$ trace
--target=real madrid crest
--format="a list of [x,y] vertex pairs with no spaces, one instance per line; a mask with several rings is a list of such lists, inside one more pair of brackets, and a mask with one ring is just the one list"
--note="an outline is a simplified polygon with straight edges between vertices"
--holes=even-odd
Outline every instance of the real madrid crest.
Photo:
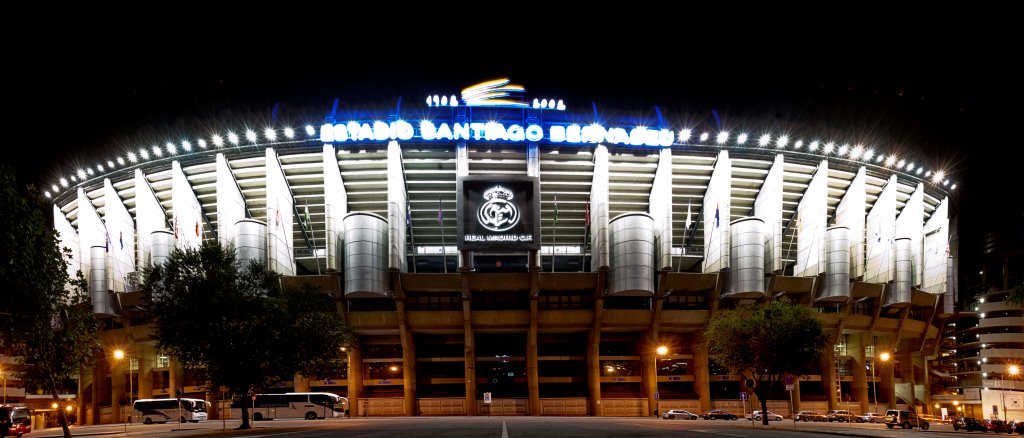
[[510,202],[513,197],[513,193],[507,189],[500,186],[496,186],[484,192],[484,198],[488,200],[478,210],[477,214],[478,222],[487,229],[494,232],[503,232],[508,230],[515,226],[520,220],[520,212],[514,203]]

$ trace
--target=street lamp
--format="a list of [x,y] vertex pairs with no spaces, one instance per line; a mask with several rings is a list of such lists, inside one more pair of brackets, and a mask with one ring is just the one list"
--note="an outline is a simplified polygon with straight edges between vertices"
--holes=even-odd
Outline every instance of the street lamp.
[[[1006,408],[1005,397],[1005,382],[1001,382],[1000,388],[1001,390],[1000,394],[1001,402],[1003,409],[1004,422],[1009,420]],[[1007,368],[1008,373],[1012,378],[1017,376],[1020,372],[1020,368],[1016,365],[1012,365]]]
[[[659,369],[658,358],[656,358],[655,363],[655,393],[656,397],[655,402],[655,416],[659,415],[660,411],[660,394],[658,390],[658,379]],[[663,345],[656,348],[656,352],[659,357],[664,357],[668,352],[668,348]]]
[[[875,369],[877,365],[875,361],[872,361],[872,381],[873,385],[874,405],[875,412],[878,412],[877,407],[878,403],[877,398],[877,382],[875,379]],[[884,352],[880,354],[878,359],[883,362],[887,362],[891,356],[888,352]]]
[[132,357],[126,354],[123,350],[118,349],[114,351],[114,358],[119,361],[126,358],[128,359],[128,372],[129,388],[128,399],[126,409],[127,417],[125,423],[125,430],[127,433],[127,427],[128,423],[131,419],[131,414],[133,407],[133,388]]

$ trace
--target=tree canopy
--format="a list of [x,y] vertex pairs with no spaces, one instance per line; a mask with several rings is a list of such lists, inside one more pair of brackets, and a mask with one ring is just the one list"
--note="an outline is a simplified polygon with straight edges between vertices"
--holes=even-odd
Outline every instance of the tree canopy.
[[[778,387],[785,374],[805,374],[815,367],[827,342],[821,319],[811,308],[781,301],[771,301],[766,303],[715,312],[706,328],[706,344],[710,358],[732,372],[756,380],[755,391],[761,401],[761,411],[767,411],[766,400],[773,387]],[[763,420],[767,425],[767,416]]]
[[[48,204],[31,188],[20,185],[10,169],[0,168],[0,240],[0,301],[3,305],[0,315],[0,346],[7,348],[20,364],[17,374],[26,390],[38,389],[52,396],[55,402],[59,402],[59,392],[74,390],[76,386],[72,377],[101,349],[97,336],[98,323],[93,314],[81,272],[73,279],[69,275],[67,258],[70,250],[60,248],[56,233],[49,226],[44,213]],[[71,436],[62,408],[58,417],[66,438]]]
[[[327,376],[340,368],[340,348],[355,339],[352,332],[336,311],[333,298],[315,289],[281,290],[279,276],[256,261],[240,269],[236,263],[234,251],[215,242],[207,242],[197,249],[176,249],[164,263],[146,270],[144,288],[154,315],[158,346],[178,358],[185,367],[205,372],[213,386],[227,386],[237,398],[265,389],[273,378],[298,373],[308,376]],[[243,420],[242,428],[249,428],[246,405],[242,402]]]

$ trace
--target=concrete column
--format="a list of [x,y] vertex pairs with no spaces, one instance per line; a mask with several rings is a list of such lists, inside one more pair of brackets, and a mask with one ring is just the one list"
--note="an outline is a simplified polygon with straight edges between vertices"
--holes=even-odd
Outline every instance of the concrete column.
[[880,377],[879,386],[879,394],[884,395],[887,402],[887,409],[896,409],[895,371],[892,358],[888,362],[879,362],[878,372]]
[[92,369],[93,376],[91,412],[88,424],[95,425],[100,423],[100,394],[105,393],[106,389],[100,386],[106,387],[102,384],[107,381],[105,376],[108,364],[105,360],[101,359]]
[[301,374],[293,374],[294,390],[296,392],[310,392],[310,388],[309,379]]
[[704,342],[702,334],[695,334],[693,338],[694,350],[694,359],[695,389],[700,398],[700,411],[705,412],[711,410],[710,379],[709,368],[709,357]]
[[864,343],[861,336],[850,335],[847,350],[852,360],[851,364],[853,381],[851,386],[852,398],[858,402],[859,412],[869,412],[869,401],[867,383],[868,376],[867,372]]
[[530,303],[530,323],[528,331],[526,352],[527,358],[528,405],[528,415],[535,416],[540,415],[539,382],[538,360],[537,347],[537,321],[538,303],[535,298],[531,298]]
[[821,379],[824,389],[829,410],[842,409],[838,404],[837,393],[836,388],[837,378],[835,370],[836,365],[835,360],[835,353],[834,346],[830,344],[824,347],[820,361],[821,375]]
[[791,414],[795,414],[801,410],[800,389],[800,381],[798,377],[794,384],[794,389],[791,396],[792,398],[792,410]]
[[403,355],[403,406],[405,415],[410,416],[419,415],[417,407],[416,394],[416,388],[417,384],[416,375],[416,358],[414,340],[413,335],[407,323],[405,304],[404,300],[396,300],[396,311],[399,321],[399,331]]
[[354,417],[367,414],[361,411],[362,407],[361,399],[363,395],[363,366],[362,353],[359,348],[348,348],[348,393],[350,416]]
[[127,412],[122,404],[128,400],[128,388],[126,378],[129,370],[128,363],[130,359],[126,357],[124,359],[116,360],[111,363],[110,383],[112,412],[111,417],[112,422],[116,423],[120,423],[128,419],[125,415]]
[[603,312],[603,298],[597,298],[595,301],[595,308],[594,325],[588,335],[587,358],[587,368],[589,404],[589,411],[591,416],[603,416],[603,409],[601,403],[601,385],[600,358],[601,320]]
[[476,383],[475,364],[475,344],[474,333],[471,321],[471,303],[467,295],[463,301],[464,327],[464,362],[466,382],[465,394],[466,400],[466,412],[468,416],[473,416],[477,415]]
[[653,397],[657,387],[656,373],[657,375],[657,355],[656,350],[658,343],[657,335],[653,331],[649,331],[643,335],[644,339],[641,343],[641,349],[640,353],[642,369],[642,374],[641,379],[643,392],[648,401],[648,405],[652,411],[657,410],[657,400]]
[[138,384],[138,398],[144,399],[153,397],[153,369],[155,362],[155,350],[153,346],[144,344],[137,344],[137,351],[139,355]]

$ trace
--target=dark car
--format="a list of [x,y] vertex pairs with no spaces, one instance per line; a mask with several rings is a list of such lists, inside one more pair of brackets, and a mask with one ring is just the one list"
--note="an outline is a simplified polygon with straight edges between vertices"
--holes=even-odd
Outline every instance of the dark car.
[[737,420],[738,416],[727,411],[723,410],[712,410],[703,414],[703,419],[708,420],[722,419],[727,420]]
[[1012,431],[1019,434],[1024,435],[1024,421],[1013,421],[1009,423]]
[[987,432],[987,427],[980,421],[974,418],[958,417],[953,422],[953,427],[955,431],[964,430],[969,432],[972,431],[978,431]]
[[25,407],[7,406],[0,405],[0,437],[14,436],[21,437],[23,434],[31,432],[31,421],[29,409]]
[[928,430],[930,426],[928,421],[920,418],[915,412],[900,410],[888,410],[886,414],[886,427],[891,429],[898,425],[903,429],[911,429],[915,427],[919,427],[923,430]]

